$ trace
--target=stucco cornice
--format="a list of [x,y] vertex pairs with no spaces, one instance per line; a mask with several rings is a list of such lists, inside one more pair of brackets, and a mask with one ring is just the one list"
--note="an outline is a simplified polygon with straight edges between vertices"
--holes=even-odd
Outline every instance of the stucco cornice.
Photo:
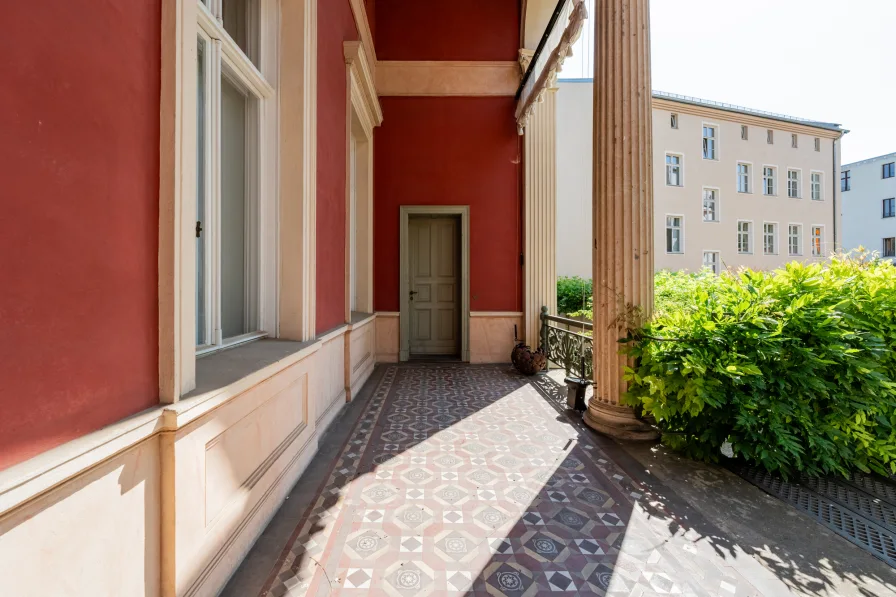
[[516,61],[379,61],[376,74],[377,92],[382,96],[514,96],[520,80],[519,66]]

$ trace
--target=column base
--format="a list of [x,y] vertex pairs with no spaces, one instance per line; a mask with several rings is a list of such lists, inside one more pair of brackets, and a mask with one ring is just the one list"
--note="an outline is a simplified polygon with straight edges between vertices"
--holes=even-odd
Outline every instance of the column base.
[[604,402],[592,397],[583,416],[583,421],[591,428],[601,433],[617,439],[648,441],[656,441],[660,435],[658,430],[644,421],[636,417],[632,408],[625,406]]

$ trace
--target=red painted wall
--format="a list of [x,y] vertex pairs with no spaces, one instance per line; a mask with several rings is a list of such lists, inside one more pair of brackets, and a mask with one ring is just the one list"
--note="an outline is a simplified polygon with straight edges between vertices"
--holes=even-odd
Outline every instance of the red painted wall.
[[318,334],[345,322],[345,274],[346,162],[346,70],[343,41],[359,39],[349,0],[318,0],[318,44],[317,215],[317,264],[316,313]]
[[72,2],[68,0],[36,0],[4,3],[4,31],[0,41],[0,175],[3,216],[0,220],[0,433],[0,470],[158,403],[158,323],[157,292],[160,54],[160,0],[107,0],[103,2]]
[[470,205],[471,311],[521,311],[520,224],[520,141],[513,118],[515,105],[513,97],[382,97],[383,125],[375,131],[374,172],[375,309],[379,311],[399,311],[399,206],[404,205]]
[[376,41],[376,0],[364,0],[365,8],[372,37],[375,45]]
[[519,0],[376,0],[376,24],[377,30],[376,47],[378,60],[517,60],[519,46],[520,14]]

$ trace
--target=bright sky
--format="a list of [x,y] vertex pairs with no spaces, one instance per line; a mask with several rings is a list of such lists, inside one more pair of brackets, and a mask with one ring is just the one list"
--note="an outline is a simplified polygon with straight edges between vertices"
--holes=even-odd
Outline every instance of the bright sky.
[[[741,3],[733,0],[651,0],[652,85],[655,89],[800,117],[838,123],[851,132],[843,138],[842,160],[844,164],[896,151],[896,0],[749,0]],[[590,20],[560,78],[591,78],[590,59],[593,26]]]

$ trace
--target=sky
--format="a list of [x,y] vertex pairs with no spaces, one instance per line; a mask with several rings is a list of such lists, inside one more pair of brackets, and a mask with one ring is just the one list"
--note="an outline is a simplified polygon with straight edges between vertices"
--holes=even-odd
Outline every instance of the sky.
[[[841,163],[845,164],[896,151],[896,0],[651,0],[652,85],[654,89],[799,117],[837,123],[850,131],[843,139]],[[590,21],[559,78],[591,78],[593,25]],[[595,0],[587,0],[591,9]]]

